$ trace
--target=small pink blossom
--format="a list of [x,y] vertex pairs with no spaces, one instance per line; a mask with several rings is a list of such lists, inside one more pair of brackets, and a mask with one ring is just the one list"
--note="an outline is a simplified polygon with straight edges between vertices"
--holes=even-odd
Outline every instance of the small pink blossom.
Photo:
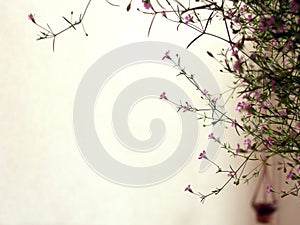
[[238,50],[236,49],[232,49],[232,56],[237,56],[238,54]]
[[284,108],[283,110],[281,110],[277,113],[281,116],[287,115],[286,114],[286,110]]
[[266,107],[267,105],[268,107],[271,103],[270,100],[267,100],[263,102],[259,105],[259,108],[260,110]]
[[207,95],[208,93],[208,92],[205,88],[204,90],[200,90],[203,95]]
[[291,178],[293,174],[293,169],[291,169],[288,173],[286,177],[287,180]]
[[201,159],[207,157],[205,156],[206,152],[204,149],[199,155],[198,159]]
[[237,16],[236,15],[233,19],[234,23],[239,23],[239,17]]
[[278,46],[278,44],[277,40],[273,38],[272,41],[273,46]]
[[247,8],[248,7],[247,4],[245,4],[240,8],[240,12],[245,12],[245,11]]
[[289,135],[293,137],[294,135],[295,137],[297,133],[293,130],[291,129],[289,133]]
[[233,12],[230,8],[229,10],[225,11],[226,16],[230,18],[232,17],[234,13]]
[[166,17],[166,13],[167,12],[163,11],[161,13],[162,16]]
[[192,193],[193,193],[193,192],[190,185],[187,185],[185,189],[184,190],[184,191],[188,191]]
[[258,29],[263,30],[263,31],[267,29],[266,28],[263,24],[259,24],[258,27]]
[[211,99],[211,102],[214,104],[216,104],[218,99],[218,97],[213,97],[213,99]]
[[214,138],[214,134],[212,133],[211,132],[208,136],[208,139],[213,139]]
[[234,71],[238,71],[241,67],[242,60],[240,59],[238,59],[233,65],[233,69]]
[[[293,43],[293,42],[294,41],[290,40],[288,41],[284,44],[283,49],[285,51],[289,49]],[[300,18],[300,17],[299,16],[299,18]]]
[[260,98],[260,91],[258,90],[257,89],[253,97],[254,98],[257,100]]
[[231,127],[236,127],[237,125],[237,121],[235,120],[234,119],[231,123]]
[[186,106],[183,106],[183,112],[185,112],[189,110],[190,108],[191,110],[191,104],[190,106],[188,102],[186,102]]
[[161,95],[160,93],[160,99],[167,99],[165,91],[164,93],[163,91]]
[[228,172],[227,176],[232,177],[233,177],[233,172],[231,171],[229,172]]
[[244,140],[244,145],[246,146],[246,150],[248,150],[252,147],[251,142],[252,144],[252,140],[249,138],[248,138]]
[[149,10],[152,6],[150,2],[150,0],[142,0],[142,1],[144,4],[145,9]]
[[35,23],[35,19],[33,14],[31,12],[28,16],[28,19],[32,21],[34,23]]
[[163,60],[167,59],[165,58],[170,59],[169,52],[170,54],[170,50],[168,50],[168,52],[167,50],[162,58],[162,60]]
[[265,126],[263,125],[259,125],[258,127],[258,131],[261,132],[265,129]]
[[236,111],[242,112],[243,111],[248,111],[249,114],[249,111],[252,107],[252,103],[250,102],[241,101],[243,102],[238,102],[237,106],[236,107]]
[[235,152],[236,155],[241,151],[240,144],[237,144],[236,153]]
[[268,137],[264,139],[263,142],[266,147],[266,148],[270,148],[275,142],[271,137]]
[[185,18],[185,22],[184,22],[187,26],[190,21],[191,23],[193,19],[193,15],[192,17],[189,13]]
[[274,17],[269,17],[271,18],[266,18],[266,22],[267,26],[272,26],[275,22],[275,21]]
[[247,99],[250,95],[251,97],[251,92],[248,92],[244,94],[242,98],[245,99]]
[[266,188],[266,193],[269,194],[272,192],[273,188],[273,186],[272,185],[268,185]]
[[248,14],[247,17],[247,22],[250,23],[252,22],[252,14]]

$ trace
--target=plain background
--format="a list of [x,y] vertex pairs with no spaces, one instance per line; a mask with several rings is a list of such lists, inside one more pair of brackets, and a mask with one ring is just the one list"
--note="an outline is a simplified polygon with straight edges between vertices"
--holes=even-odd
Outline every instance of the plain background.
[[[155,23],[151,35],[147,37],[148,26],[151,18],[136,12],[134,7],[131,13],[126,12],[125,5],[120,8],[110,6],[104,1],[93,1],[84,23],[89,36],[85,37],[84,32],[70,30],[57,39],[56,50],[53,54],[50,41],[35,41],[39,29],[27,19],[27,15],[32,12],[42,24],[49,23],[53,29],[58,30],[66,25],[61,16],[69,17],[71,9],[76,17],[81,13],[87,1],[55,1],[2,1],[0,18],[1,24],[1,37],[0,122],[0,225],[26,224],[75,225],[87,224],[108,225],[148,225],[153,224],[176,225],[241,225],[255,224],[254,214],[250,206],[253,186],[242,185],[237,188],[230,184],[221,195],[210,197],[203,206],[197,198],[182,191],[188,183],[200,191],[207,192],[222,184],[224,176],[215,175],[215,168],[211,168],[203,174],[198,172],[197,152],[192,160],[181,172],[171,179],[158,185],[144,188],[132,188],[120,186],[109,182],[100,177],[89,168],[79,153],[73,133],[72,114],[74,99],[78,85],[86,70],[100,57],[114,48],[138,41],[154,40],[171,42],[185,47],[194,34],[185,30],[176,33],[176,26],[164,22],[160,19]],[[205,38],[190,49],[203,59],[215,74],[221,88],[231,83],[229,79],[217,72],[219,68],[205,53],[209,48],[216,52],[223,45],[212,40]],[[298,225],[299,201],[291,198],[283,199],[277,224]],[[221,152],[216,160],[224,162],[230,159]]]

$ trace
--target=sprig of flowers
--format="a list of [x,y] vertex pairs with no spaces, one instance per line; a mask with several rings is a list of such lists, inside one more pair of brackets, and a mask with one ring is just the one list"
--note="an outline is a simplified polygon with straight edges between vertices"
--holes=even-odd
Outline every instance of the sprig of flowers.
[[81,25],[84,32],[86,36],[88,36],[87,32],[86,32],[83,24],[83,20],[85,17],[87,10],[89,7],[92,0],[89,0],[82,14],[80,14],[78,19],[74,21],[73,20],[73,11],[71,11],[71,15],[70,19],[67,19],[67,18],[63,16],[62,18],[65,20],[68,25],[67,27],[57,32],[54,32],[53,30],[47,22],[46,26],[43,26],[39,24],[37,18],[31,12],[28,16],[28,19],[34,23],[37,27],[41,29],[40,34],[39,32],[37,40],[52,39],[52,46],[53,52],[55,49],[55,43],[57,36],[58,36],[67,31],[71,29],[77,30],[76,29],[77,25]]

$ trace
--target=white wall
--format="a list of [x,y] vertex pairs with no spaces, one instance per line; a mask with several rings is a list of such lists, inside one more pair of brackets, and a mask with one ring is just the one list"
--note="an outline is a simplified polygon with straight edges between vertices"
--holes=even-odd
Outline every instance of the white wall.
[[[62,15],[67,15],[73,9],[76,16],[86,3],[82,1],[39,1],[35,0],[25,1],[5,1],[1,0],[2,10],[0,17],[1,25],[0,106],[0,175],[0,224],[56,224],[141,225],[159,224],[170,225],[218,225],[222,224],[235,225],[246,225],[255,224],[254,215],[250,207],[251,191],[247,186],[236,187],[229,185],[221,195],[212,197],[203,205],[193,196],[183,192],[183,188],[189,183],[199,191],[208,191],[220,185],[224,176],[214,176],[215,169],[211,168],[205,173],[198,173],[197,151],[192,160],[181,172],[171,179],[161,184],[145,188],[129,188],[110,183],[93,172],[86,164],[79,153],[73,133],[72,115],[73,103],[78,85],[86,70],[100,57],[114,48],[137,41],[154,40],[171,42],[185,47],[192,36],[187,36],[185,32],[177,33],[174,26],[160,22],[154,24],[152,35],[148,39],[147,31],[150,18],[136,13],[129,14],[123,9],[111,7],[103,1],[93,1],[86,18],[85,25],[90,37],[85,37],[81,31],[70,31],[58,38],[55,53],[51,52],[51,41],[34,41],[39,30],[26,18],[29,13],[37,14],[35,19],[49,22],[53,29],[63,25]],[[198,45],[190,49],[210,65],[212,70],[218,69],[206,55],[207,46],[219,48],[217,43],[204,38]],[[223,89],[230,82],[217,72],[216,77]],[[226,162],[229,158],[221,152],[216,160]],[[289,214],[291,210],[285,210],[282,215]],[[203,142],[207,141],[207,136],[203,136]],[[287,224],[282,219],[280,224]]]

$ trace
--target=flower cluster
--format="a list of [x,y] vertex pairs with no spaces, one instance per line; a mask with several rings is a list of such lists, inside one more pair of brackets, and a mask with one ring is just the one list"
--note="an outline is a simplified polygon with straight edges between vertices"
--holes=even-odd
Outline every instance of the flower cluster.
[[[203,0],[198,2],[197,6],[185,5],[176,0],[176,7],[169,2],[170,8],[160,8],[161,4],[151,8],[154,20],[157,13],[163,13],[164,18],[181,26],[187,26],[199,32],[198,36],[190,42],[189,46],[199,39],[203,34],[223,40],[228,47],[223,49],[217,58],[207,50],[208,55],[222,64],[221,72],[232,74],[234,81],[232,99],[237,100],[236,107],[237,115],[222,114],[222,118],[211,117],[211,126],[221,121],[225,126],[229,123],[237,132],[237,136],[244,136],[243,143],[237,143],[235,148],[229,143],[223,143],[211,133],[208,138],[220,143],[221,147],[234,156],[244,158],[242,166],[235,169],[223,170],[218,167],[218,171],[227,172],[229,179],[234,179],[237,185],[242,178],[246,183],[251,178],[257,176],[264,165],[269,164],[269,160],[275,156],[279,156],[282,161],[275,165],[278,170],[286,174],[286,183],[290,185],[285,189],[276,190],[284,195],[299,195],[300,185],[300,173],[296,168],[300,168],[300,121],[300,99],[299,48],[300,42],[299,35],[300,31],[299,20],[300,5],[297,0],[275,1],[244,0],[234,1],[225,0],[220,3],[216,1]],[[167,59],[174,63],[174,66],[180,70],[180,75],[184,75],[200,92],[200,97],[207,100],[207,105],[211,107],[212,116],[218,111],[217,98],[209,94],[207,90],[201,88],[197,82],[178,62],[179,60],[172,59],[167,51],[163,57],[163,61]],[[221,37],[208,31],[207,27],[215,19],[219,21],[219,17],[223,18],[228,37]],[[258,162],[256,169],[247,174],[237,174],[244,170],[249,160]],[[180,110],[198,113],[202,111],[188,104],[184,105],[179,104]],[[209,160],[204,150],[199,154],[199,159],[205,158]],[[276,192],[271,184],[267,187],[266,192]],[[206,10],[210,12],[208,17],[203,17],[201,11]],[[207,115],[198,118],[208,119]]]

